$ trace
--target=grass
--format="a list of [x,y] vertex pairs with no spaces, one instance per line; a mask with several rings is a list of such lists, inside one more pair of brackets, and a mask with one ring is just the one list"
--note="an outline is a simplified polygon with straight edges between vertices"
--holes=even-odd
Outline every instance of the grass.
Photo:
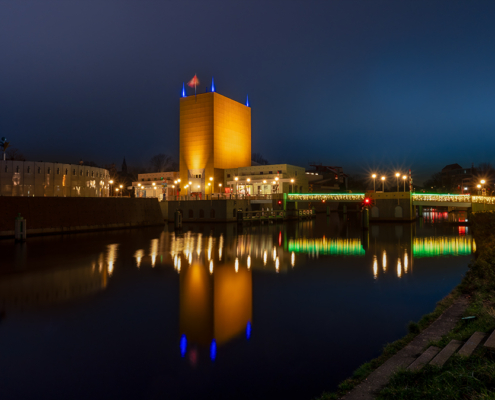
[[[495,352],[480,346],[468,359],[455,355],[441,368],[427,366],[419,372],[414,372],[403,370],[394,374],[389,383],[378,395],[377,399],[383,400],[396,399],[464,399],[468,400],[487,399],[495,399]],[[464,316],[476,316],[471,320],[461,320],[451,332],[438,341],[429,343],[442,348],[454,339],[465,341],[476,331],[491,333],[495,327],[495,212],[479,212],[472,215],[474,237],[478,249],[475,260],[471,263],[469,271],[459,286],[455,289],[459,294],[466,295],[470,298],[470,302]]]
[[[453,339],[465,341],[476,331],[491,333],[495,328],[495,211],[472,213],[473,233],[477,247],[476,260],[471,263],[469,270],[460,284],[448,296],[438,303],[434,311],[424,316],[418,323],[410,322],[408,326],[408,335],[385,346],[382,355],[362,365],[354,371],[353,376],[341,383],[336,392],[325,392],[316,400],[331,400],[338,399],[347,393],[362,381],[372,372],[409,343],[422,331],[434,321],[461,295],[468,296],[471,302],[465,312],[464,316],[477,316],[472,320],[461,320],[451,332],[438,341],[429,344],[444,347]],[[417,372],[403,370],[396,373],[388,384],[378,395],[377,399],[383,400],[388,399],[495,399],[495,353],[480,346],[469,359],[453,356],[442,369],[428,366]]]

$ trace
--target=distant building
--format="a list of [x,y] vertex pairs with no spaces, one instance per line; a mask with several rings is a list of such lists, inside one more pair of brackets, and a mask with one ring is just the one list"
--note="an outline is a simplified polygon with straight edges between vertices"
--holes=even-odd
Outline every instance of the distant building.
[[[305,168],[286,164],[276,164],[274,165],[261,165],[245,167],[226,169],[224,180],[226,184],[224,191],[226,193],[257,195],[273,194],[280,193],[307,193],[308,189],[308,179],[305,173]],[[220,190],[219,187],[214,190]]]
[[456,189],[461,192],[468,191],[472,191],[475,184],[475,174],[476,172],[474,167],[468,168],[464,168],[457,164],[449,164],[444,167],[441,171],[442,182],[442,186],[447,188]]
[[24,161],[0,161],[0,196],[28,196],[51,197],[109,197],[109,171],[105,169],[87,165]]
[[134,189],[136,197],[147,198],[154,197],[159,199],[159,201],[164,200],[169,200],[173,198],[173,196],[177,195],[178,187],[178,183],[174,183],[179,179],[179,174],[178,170],[173,172],[161,172],[138,174],[138,181],[132,182],[132,187],[129,189]]
[[311,167],[306,173],[310,189],[310,192],[319,193],[327,193],[341,190],[342,187],[347,188],[347,175],[343,173],[343,168],[334,166],[325,166],[320,163],[318,164],[314,163],[309,165]]

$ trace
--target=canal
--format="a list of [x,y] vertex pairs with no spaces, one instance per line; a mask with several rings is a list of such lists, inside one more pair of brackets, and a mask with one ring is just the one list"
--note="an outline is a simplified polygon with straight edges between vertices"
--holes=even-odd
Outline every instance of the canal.
[[136,229],[57,236],[33,237],[21,245],[9,240],[0,241],[0,385],[2,399],[311,399],[326,390],[331,391],[361,364],[379,355],[383,345],[406,335],[408,321],[417,321],[458,284],[467,270],[474,246],[469,226],[463,225],[467,215],[425,211],[423,218],[412,224],[373,224],[365,235],[356,217],[334,214],[306,221],[244,227],[233,224],[186,224],[179,234],[172,227]]

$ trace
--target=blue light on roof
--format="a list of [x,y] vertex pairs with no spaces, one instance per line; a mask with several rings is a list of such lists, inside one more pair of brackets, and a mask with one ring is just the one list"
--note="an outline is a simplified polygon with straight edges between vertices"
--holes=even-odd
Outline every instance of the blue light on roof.
[[217,340],[213,339],[210,346],[210,358],[213,362],[216,358],[217,352],[217,346],[216,341]]
[[247,94],[247,98],[246,105],[248,107],[250,107],[249,100],[249,98]]
[[187,339],[185,334],[183,334],[180,339],[180,347],[181,357],[184,357],[186,353],[187,349]]
[[182,97],[186,97],[185,85],[183,81],[182,96]]
[[252,328],[251,322],[249,320],[246,327],[246,339],[249,340],[251,336]]
[[211,92],[215,92],[214,78],[212,77]]

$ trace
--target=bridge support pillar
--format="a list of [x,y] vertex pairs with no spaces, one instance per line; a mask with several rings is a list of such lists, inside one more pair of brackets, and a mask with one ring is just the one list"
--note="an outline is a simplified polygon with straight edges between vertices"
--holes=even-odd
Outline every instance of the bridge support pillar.
[[368,207],[365,207],[362,211],[362,226],[364,230],[368,230],[369,228],[369,211]]
[[343,208],[343,214],[347,214],[347,207],[344,203]]
[[421,217],[423,216],[423,206],[418,206],[418,216]]
[[326,213],[328,217],[330,214],[330,209],[329,205],[327,205],[326,209]]

